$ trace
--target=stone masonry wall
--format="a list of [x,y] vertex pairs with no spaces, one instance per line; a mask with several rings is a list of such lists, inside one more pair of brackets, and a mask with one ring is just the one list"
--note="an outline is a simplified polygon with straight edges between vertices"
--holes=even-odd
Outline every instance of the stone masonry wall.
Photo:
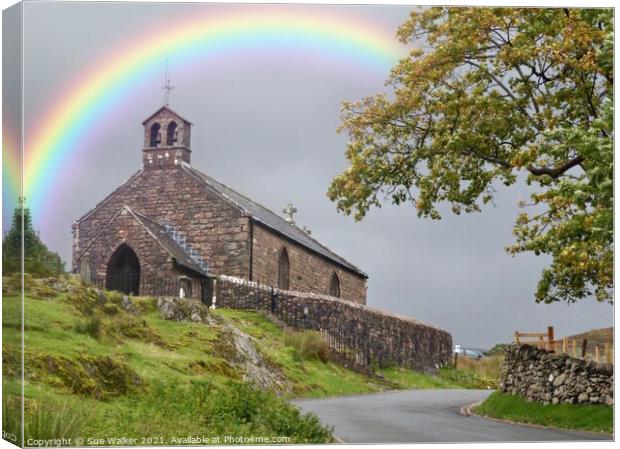
[[272,315],[289,326],[299,329],[308,329],[318,331],[333,350],[359,366],[369,368],[374,364],[383,365],[391,363],[421,371],[434,372],[440,367],[450,363],[452,355],[452,338],[449,333],[425,323],[408,317],[373,309],[357,303],[319,294],[279,290],[234,277],[220,276],[216,281],[215,294],[217,307],[226,307],[240,309],[261,310]]
[[505,353],[505,360],[500,372],[500,391],[512,394],[518,394],[529,401],[540,402],[544,404],[573,403],[584,403],[613,405],[613,366],[572,358],[565,354],[557,354],[527,345],[509,345]]
[[210,270],[216,273],[225,273],[238,276],[246,276],[249,271],[249,219],[181,168],[177,167],[159,170],[146,170],[131,179],[80,221],[74,225],[73,259],[82,252],[86,244],[91,241],[120,209],[126,204],[133,210],[158,221],[170,224],[188,238],[188,243],[208,262]]
[[[128,212],[117,216],[110,225],[104,229],[100,237],[86,251],[82,259],[89,265],[91,274],[94,282],[100,282],[105,287],[105,278],[108,261],[114,252],[121,244],[125,243],[129,245],[137,255],[140,262],[140,295],[155,295],[164,292],[175,295],[179,290],[179,276],[185,274],[180,267],[176,267],[170,259],[169,255],[153,238]],[[192,279],[192,296],[199,298],[201,293],[199,279]]]
[[366,279],[361,276],[343,268],[337,264],[306,250],[302,247],[256,223],[253,232],[253,264],[252,280],[264,284],[278,286],[278,257],[282,248],[286,248],[289,257],[290,269],[290,290],[330,294],[331,273],[336,273],[340,282],[341,298],[360,303],[365,304],[367,291]]

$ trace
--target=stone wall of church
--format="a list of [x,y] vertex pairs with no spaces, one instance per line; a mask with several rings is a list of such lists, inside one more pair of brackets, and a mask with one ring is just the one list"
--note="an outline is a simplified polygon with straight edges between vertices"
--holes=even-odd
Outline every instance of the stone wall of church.
[[366,304],[366,279],[349,271],[321,256],[317,255],[301,246],[260,225],[255,223],[253,233],[252,280],[267,285],[278,286],[278,258],[281,250],[285,247],[288,254],[290,267],[289,288],[297,291],[329,294],[332,273],[337,273],[340,282],[341,298],[363,304]]
[[74,242],[73,261],[83,250],[84,246],[94,238],[124,205],[157,221],[170,224],[187,237],[188,243],[208,262],[210,270],[217,274],[224,273],[237,276],[246,276],[249,271],[249,227],[248,218],[241,215],[239,211],[186,172],[178,167],[159,170],[147,170],[134,177],[98,206],[74,226]]
[[[208,187],[180,167],[146,170],[134,177],[101,203],[74,226],[73,261],[82,252],[87,244],[100,233],[124,205],[163,224],[169,224],[186,237],[188,242],[208,263],[210,271],[216,275],[223,274],[250,279],[250,260],[252,260],[252,280],[274,286],[278,286],[278,255],[283,246],[287,248],[290,265],[290,289],[329,294],[331,275],[336,272],[340,282],[341,298],[366,304],[366,279],[260,225],[254,223],[252,257],[250,257],[250,219]],[[107,246],[113,246],[119,240],[114,236],[104,237]],[[79,271],[79,264],[73,268]]]
[[128,213],[117,217],[110,226],[103,230],[101,235],[86,251],[78,263],[80,267],[84,262],[88,264],[93,281],[100,279],[104,281],[109,260],[113,253],[121,244],[126,243],[136,254],[140,263],[140,294],[152,294],[154,286],[151,282],[155,279],[173,279],[178,277],[169,256],[147,231]]

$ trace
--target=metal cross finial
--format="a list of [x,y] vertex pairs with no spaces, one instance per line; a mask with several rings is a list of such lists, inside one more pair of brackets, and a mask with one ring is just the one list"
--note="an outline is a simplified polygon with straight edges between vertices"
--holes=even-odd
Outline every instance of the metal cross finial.
[[170,84],[170,80],[168,77],[168,59],[166,59],[165,74],[165,85],[161,88],[166,91],[165,92],[165,106],[169,106],[169,99],[170,93],[175,87]]
[[298,212],[297,208],[293,207],[292,203],[288,203],[287,207],[281,211],[285,214],[289,216],[285,220],[291,224],[295,224],[294,219],[294,214]]

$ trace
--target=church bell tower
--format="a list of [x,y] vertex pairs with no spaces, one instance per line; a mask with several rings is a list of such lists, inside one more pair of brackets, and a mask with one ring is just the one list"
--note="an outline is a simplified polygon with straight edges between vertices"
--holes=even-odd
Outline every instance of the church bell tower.
[[144,169],[161,169],[174,167],[179,165],[183,162],[191,164],[191,157],[190,140],[192,123],[183,118],[167,106],[163,106],[143,122],[144,132],[143,163]]

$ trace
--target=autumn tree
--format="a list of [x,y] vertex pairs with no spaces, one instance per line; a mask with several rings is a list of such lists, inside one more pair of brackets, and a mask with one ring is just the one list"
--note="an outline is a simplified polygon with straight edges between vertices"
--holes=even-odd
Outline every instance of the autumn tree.
[[342,128],[350,137],[346,153],[350,166],[332,181],[328,194],[339,210],[361,221],[369,209],[387,200],[397,204],[412,202],[421,217],[440,218],[439,204],[447,203],[454,213],[476,212],[492,200],[498,188],[524,182],[536,188],[531,198],[524,198],[514,229],[515,242],[506,249],[513,254],[526,251],[551,255],[551,264],[543,271],[536,294],[537,302],[574,301],[594,294],[599,301],[612,301],[613,281],[613,13],[611,9],[439,8],[414,11],[398,31],[398,38],[416,48],[393,68],[387,84],[391,91],[353,103],[343,103]]

